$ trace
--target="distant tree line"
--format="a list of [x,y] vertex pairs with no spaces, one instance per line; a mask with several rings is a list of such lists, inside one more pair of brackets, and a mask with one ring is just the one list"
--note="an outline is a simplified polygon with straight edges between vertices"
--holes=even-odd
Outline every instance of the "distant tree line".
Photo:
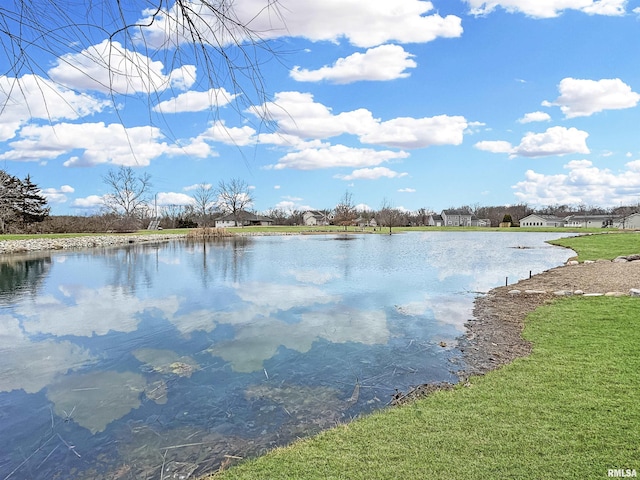
[[[345,205],[343,197],[336,207],[317,210],[331,220],[332,224],[346,227],[370,224],[374,219],[378,228],[390,228],[400,226],[427,226],[430,215],[441,213],[426,207],[413,211],[407,211],[393,207],[385,200],[378,210],[356,208],[350,200]],[[640,211],[640,206],[636,205],[620,206],[612,208],[586,207],[563,205],[548,206],[536,209],[524,204],[494,206],[463,206],[450,208],[475,215],[478,219],[489,219],[492,227],[497,227],[506,217],[511,219],[512,224],[517,226],[522,218],[534,213],[558,216],[608,214],[614,216],[621,216]],[[213,226],[215,219],[231,212],[219,208],[214,201],[216,188],[209,186],[206,190],[212,194],[207,202],[202,196],[201,203],[195,202],[189,205],[169,205],[158,207],[157,218],[161,227],[165,229],[182,228],[192,228],[200,226]],[[104,211],[97,214],[86,216],[48,216],[41,225],[40,231],[55,233],[76,232],[95,232],[126,231],[122,214]],[[300,209],[286,210],[278,208],[272,208],[262,212],[257,212],[248,208],[249,213],[260,213],[272,219],[275,225],[292,226],[304,224],[303,216],[305,211]],[[135,229],[146,228],[156,217],[154,208],[146,208],[135,221]]]
[[47,204],[47,199],[42,195],[39,187],[34,183],[28,174],[23,180],[9,174],[5,170],[0,170],[0,233],[18,233],[34,231],[38,231],[37,227],[49,216],[50,208]]
[[[92,233],[137,231],[155,225],[165,229],[202,227],[213,226],[216,219],[225,216],[241,224],[240,217],[246,212],[268,216],[277,225],[292,226],[304,224],[304,210],[272,208],[260,213],[253,210],[254,198],[252,188],[241,179],[222,180],[215,186],[204,181],[194,187],[190,204],[157,206],[150,175],[146,173],[136,174],[132,167],[121,167],[108,173],[102,178],[109,192],[103,196],[103,205],[99,212],[90,215],[76,216],[72,215],[52,216],[46,198],[29,176],[22,180],[0,169],[0,233]],[[351,193],[347,191],[332,208],[317,211],[335,225],[347,227],[370,225],[390,229],[400,226],[427,226],[432,215],[440,213],[424,207],[411,212],[395,207],[385,198],[377,210],[357,208]],[[596,206],[558,204],[535,208],[522,204],[494,206],[468,205],[449,208],[490,221],[491,226],[496,227],[502,222],[510,220],[513,225],[518,225],[521,219],[531,214],[552,215],[563,217],[570,215],[600,215],[623,216],[640,211],[640,204],[604,208]]]

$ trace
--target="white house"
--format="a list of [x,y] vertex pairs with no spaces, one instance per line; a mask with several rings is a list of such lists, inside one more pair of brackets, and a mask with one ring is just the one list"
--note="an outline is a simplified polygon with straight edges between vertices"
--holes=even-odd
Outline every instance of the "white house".
[[309,226],[326,226],[330,224],[330,216],[319,211],[314,211],[310,210],[303,213],[303,221],[304,225]]
[[564,226],[572,228],[601,228],[612,227],[615,219],[612,215],[570,215],[564,219]]
[[622,217],[617,218],[613,220],[613,227],[621,229],[640,229],[640,213],[635,213]]
[[565,227],[565,219],[552,215],[535,214],[531,214],[521,219],[519,223],[521,227]]

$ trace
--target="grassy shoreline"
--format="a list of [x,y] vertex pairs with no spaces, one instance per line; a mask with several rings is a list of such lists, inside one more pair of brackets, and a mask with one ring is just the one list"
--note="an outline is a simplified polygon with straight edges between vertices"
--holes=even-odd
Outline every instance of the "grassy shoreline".
[[[351,227],[331,226],[314,227],[304,226],[251,226],[247,227],[228,227],[227,230],[238,235],[249,234],[320,234],[365,233],[389,234],[389,229],[385,227]],[[630,231],[608,230],[604,233],[602,229],[584,228],[571,229],[567,228],[499,228],[476,227],[393,227],[391,232],[395,234],[407,232],[495,232],[505,233],[530,232],[548,232],[573,234],[578,233],[583,234],[594,233],[598,234],[605,233],[611,234],[628,233]],[[43,238],[49,239],[112,235],[119,236],[144,235],[173,235],[186,235],[196,229],[167,229],[163,230],[140,230],[135,232],[125,233],[54,233],[32,234],[8,234],[0,235],[0,241],[25,240]]]
[[[532,355],[480,377],[472,377],[466,385],[457,385],[453,390],[441,391],[405,406],[381,411],[333,429],[205,478],[212,479],[318,479],[465,478],[478,479],[497,478],[578,479],[607,477],[608,469],[640,469],[640,357],[636,354],[640,339],[638,324],[638,298],[573,297],[560,299],[530,314],[523,335],[534,344]],[[640,237],[605,235],[569,238],[557,241],[564,246],[575,250],[581,260],[605,258],[612,259],[619,255],[640,252]]]

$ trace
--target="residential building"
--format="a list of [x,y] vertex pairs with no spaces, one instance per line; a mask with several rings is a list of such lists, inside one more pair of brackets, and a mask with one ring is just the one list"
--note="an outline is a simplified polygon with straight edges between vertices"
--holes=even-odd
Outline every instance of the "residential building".
[[535,214],[531,214],[521,219],[519,223],[521,227],[565,227],[565,222],[564,218],[558,217],[554,215]]
[[365,218],[361,216],[360,215],[355,221],[358,226],[362,228],[365,227],[376,227],[379,225],[378,224],[375,218]]
[[444,221],[441,215],[437,214],[433,214],[429,215],[426,222],[427,226],[431,226],[440,227],[444,226]]
[[564,218],[564,226],[572,228],[603,228],[612,227],[615,219],[612,215],[571,215]]
[[443,226],[449,227],[454,226],[472,226],[472,214],[468,211],[448,209],[449,210],[443,210],[441,214],[443,221]]
[[273,219],[242,210],[244,211],[237,212],[237,226],[236,223],[236,217],[231,213],[215,219],[215,227],[224,228],[238,226],[247,226],[258,225],[269,226],[274,224]]
[[309,226],[325,226],[329,225],[331,220],[330,215],[324,213],[319,211],[314,210],[310,210],[303,213],[303,221],[304,225]]
[[621,229],[640,229],[640,213],[634,213],[629,215],[624,216],[613,219],[613,227]]
[[491,227],[491,220],[489,219],[480,219],[474,215],[472,215],[471,222],[471,226],[480,227]]

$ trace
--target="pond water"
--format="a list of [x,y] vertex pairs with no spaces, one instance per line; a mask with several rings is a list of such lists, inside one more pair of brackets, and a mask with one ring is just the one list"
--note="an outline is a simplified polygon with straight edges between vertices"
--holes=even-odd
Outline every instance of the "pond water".
[[178,241],[86,251],[45,253],[0,258],[0,479],[117,478],[151,479],[189,477],[316,432],[388,404],[394,393],[429,381],[455,381],[463,363],[455,342],[470,317],[475,295],[562,264],[573,252],[543,243],[560,235],[545,233],[418,232],[398,235],[332,235],[241,237],[214,242]]

